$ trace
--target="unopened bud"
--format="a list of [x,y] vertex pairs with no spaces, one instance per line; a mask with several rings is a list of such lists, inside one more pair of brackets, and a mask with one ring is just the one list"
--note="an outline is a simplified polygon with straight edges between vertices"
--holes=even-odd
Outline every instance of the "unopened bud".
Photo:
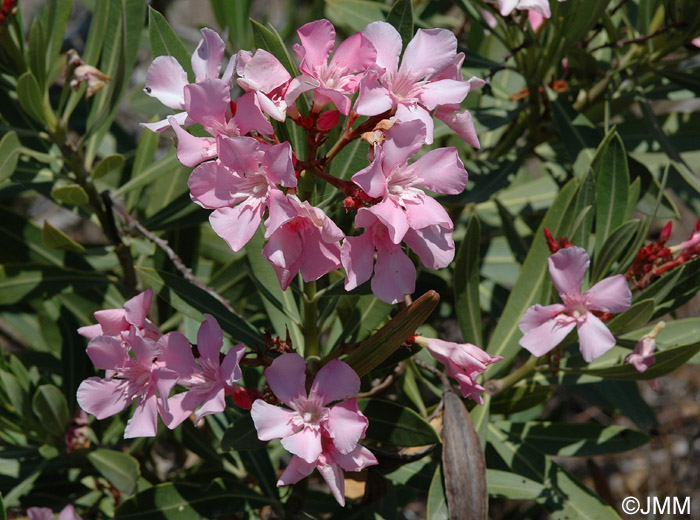
[[316,126],[318,130],[326,132],[329,131],[336,126],[339,120],[340,114],[338,110],[331,110],[323,113],[318,119],[316,123]]

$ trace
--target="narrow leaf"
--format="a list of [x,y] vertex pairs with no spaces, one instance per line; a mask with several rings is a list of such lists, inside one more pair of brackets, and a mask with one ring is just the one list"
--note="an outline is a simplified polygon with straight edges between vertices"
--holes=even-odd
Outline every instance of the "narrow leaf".
[[149,29],[149,35],[153,57],[164,56],[173,56],[187,73],[190,81],[194,81],[194,75],[191,66],[191,62],[190,55],[182,42],[177,36],[163,16],[163,15],[150,6],[148,11]]
[[45,246],[52,249],[55,249],[71,251],[80,254],[85,254],[86,252],[85,248],[71,238],[61,230],[51,225],[47,219],[44,223],[42,234],[42,240]]
[[469,220],[464,238],[458,251],[455,263],[453,280],[454,288],[455,310],[464,341],[477,345],[483,345],[479,288],[480,279],[479,268],[480,240],[481,236],[479,219],[474,213]]
[[389,443],[398,446],[421,446],[439,443],[440,439],[431,425],[410,408],[391,402],[378,399],[359,399],[358,404],[360,409],[370,422],[367,431],[367,438],[377,441]]
[[16,132],[12,131],[5,134],[0,141],[0,182],[1,182],[8,178],[14,173],[19,156],[21,144],[17,136]]
[[403,48],[404,50],[413,37],[414,28],[413,25],[413,17],[412,0],[396,0],[388,14],[387,13],[386,21],[394,27],[401,37],[403,44]]

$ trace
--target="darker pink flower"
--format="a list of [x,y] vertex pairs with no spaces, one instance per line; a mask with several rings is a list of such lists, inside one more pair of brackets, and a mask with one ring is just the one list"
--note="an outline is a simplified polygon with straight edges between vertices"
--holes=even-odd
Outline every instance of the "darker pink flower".
[[376,458],[357,442],[364,437],[368,422],[357,407],[356,400],[352,399],[328,407],[331,402],[347,399],[357,394],[360,387],[360,379],[350,366],[338,360],[333,360],[324,366],[315,377],[307,395],[306,388],[305,361],[297,354],[284,354],[276,359],[264,372],[273,392],[289,409],[271,405],[260,399],[253,403],[251,414],[260,440],[281,439],[282,446],[295,456],[278,482],[278,486],[291,484],[307,476],[316,466],[329,484],[335,497],[340,503],[344,502],[342,495],[343,478],[341,468],[351,471],[358,471],[368,465],[376,463]]
[[605,353],[616,344],[615,338],[600,319],[591,312],[619,313],[629,309],[631,302],[631,294],[624,276],[618,275],[601,280],[587,291],[581,293],[581,285],[590,263],[587,252],[583,248],[574,246],[560,250],[548,258],[549,271],[554,285],[560,295],[562,303],[547,306],[535,305],[528,309],[521,320],[519,326],[524,335],[519,344],[536,356],[541,356],[548,352],[561,342],[576,327],[578,331],[580,348],[584,359],[589,362]]
[[263,49],[257,49],[254,54],[244,51],[238,51],[236,67],[237,83],[245,92],[253,92],[262,111],[274,119],[284,122],[287,108],[286,98],[288,91],[298,85],[298,81],[293,80],[288,72],[275,56]]
[[643,336],[639,342],[636,345],[632,353],[625,358],[625,362],[633,365],[638,372],[643,373],[651,366],[657,362],[654,353],[656,344],[655,339],[651,338],[648,336]]
[[461,344],[420,336],[416,336],[413,341],[417,344],[425,347],[432,356],[445,366],[447,374],[457,380],[464,398],[469,398],[479,404],[484,404],[480,393],[486,390],[476,382],[476,377],[485,371],[488,365],[503,360],[502,356],[492,356],[476,346],[468,343]]
[[123,309],[108,309],[97,311],[93,313],[99,324],[79,328],[78,333],[86,338],[91,339],[101,336],[112,336],[120,338],[125,337],[129,332],[131,327],[135,327],[141,335],[152,340],[157,340],[161,335],[159,329],[147,317],[153,296],[153,290],[149,288],[126,302]]
[[316,280],[325,274],[341,267],[340,253],[341,255],[340,241],[346,236],[337,226],[321,209],[312,206],[306,201],[302,202],[294,195],[284,195],[279,189],[271,192],[269,206],[269,217],[265,223],[266,230],[265,237],[269,239],[262,252],[275,270],[282,289],[286,290],[295,275],[300,271],[305,282]]
[[182,334],[172,333],[168,346],[158,358],[159,364],[179,374],[178,384],[189,387],[188,391],[176,394],[168,399],[168,413],[164,415],[164,421],[169,428],[173,429],[194,413],[196,423],[205,415],[223,412],[226,406],[225,395],[234,393],[237,387],[235,384],[242,376],[239,364],[245,352],[244,344],[239,344],[231,348],[220,361],[220,351],[223,345],[223,333],[217,321],[213,316],[205,314],[205,320],[200,326],[197,337],[197,349],[200,356],[195,359],[189,342]]
[[[28,520],[53,520],[54,515],[52,510],[48,508],[38,507],[31,507],[27,509],[27,514]],[[69,504],[63,508],[55,520],[81,520],[81,517],[77,514],[73,505]]]
[[87,353],[93,364],[99,369],[105,370],[107,374],[105,378],[92,377],[82,382],[77,391],[77,401],[82,409],[100,419],[119,413],[134,401],[139,400],[133,416],[128,422],[124,434],[124,438],[147,436],[155,436],[157,429],[157,414],[167,414],[167,397],[175,385],[179,376],[177,372],[161,365],[155,361],[168,346],[170,342],[177,339],[178,333],[170,333],[163,336],[156,342],[141,335],[133,326],[123,340],[112,336],[99,336],[91,340],[87,348]]
[[288,103],[292,103],[303,89],[314,89],[314,99],[319,111],[325,105],[332,102],[342,114],[347,115],[350,110],[351,102],[347,96],[357,91],[362,74],[375,62],[377,52],[371,41],[361,33],[356,33],[341,43],[330,60],[330,56],[335,46],[335,29],[328,20],[323,19],[308,23],[296,31],[302,44],[295,44],[294,49],[301,62],[299,67],[302,74],[297,80],[306,87],[297,90],[287,99]]
[[246,137],[231,138],[219,137],[217,141],[219,160],[202,163],[192,173],[188,182],[192,199],[201,206],[214,210],[210,217],[210,222],[215,232],[226,241],[233,251],[238,251],[252,238],[260,224],[272,193],[279,190],[276,186],[295,187],[297,182],[292,162],[291,145],[287,142],[277,145],[264,145],[252,138]]
[[472,89],[484,83],[476,78],[466,82],[462,80],[461,66],[464,56],[456,53],[457,40],[453,33],[445,29],[419,29],[413,39],[408,43],[399,66],[402,44],[400,34],[387,22],[373,22],[366,27],[364,34],[374,45],[377,50],[376,67],[369,70],[362,80],[358,97],[354,109],[358,114],[372,116],[395,108],[396,119],[403,121],[419,119],[426,125],[425,143],[431,144],[433,140],[433,126],[432,111],[440,107],[444,108],[437,115],[456,128],[456,132],[471,143],[478,145],[470,116],[455,115],[462,101]]

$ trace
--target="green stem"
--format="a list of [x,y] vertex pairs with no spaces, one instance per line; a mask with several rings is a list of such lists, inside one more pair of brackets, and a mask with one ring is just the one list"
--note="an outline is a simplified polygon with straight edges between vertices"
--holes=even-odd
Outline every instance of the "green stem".
[[304,339],[304,353],[306,358],[319,356],[318,316],[318,311],[316,295],[316,281],[304,282],[304,289],[305,297],[303,298],[304,304],[304,325],[303,329]]
[[514,385],[521,380],[533,373],[539,359],[539,358],[533,355],[523,365],[513,372],[504,377],[503,378],[489,381],[484,385],[490,395],[494,396],[500,393],[506,389]]

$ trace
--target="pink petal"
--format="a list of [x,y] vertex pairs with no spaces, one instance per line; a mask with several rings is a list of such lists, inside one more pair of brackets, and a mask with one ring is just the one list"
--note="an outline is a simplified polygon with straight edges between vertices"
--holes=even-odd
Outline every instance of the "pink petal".
[[274,133],[273,127],[269,121],[264,115],[258,101],[258,96],[251,92],[243,95],[236,100],[237,108],[236,114],[232,119],[238,128],[241,135],[246,134],[253,130],[255,130],[262,134],[270,134]]
[[222,164],[236,172],[242,173],[247,172],[257,172],[264,152],[260,149],[260,143],[251,137],[234,137],[232,138],[220,136],[218,142],[219,159]]
[[588,308],[604,312],[617,313],[625,311],[630,308],[632,295],[624,275],[616,275],[600,281],[583,294],[587,296]]
[[405,214],[410,228],[417,230],[431,226],[439,226],[449,230],[453,229],[453,224],[448,214],[441,204],[431,197],[424,194],[419,194],[414,202],[410,200],[405,202]]
[[257,92],[255,93],[257,104],[263,112],[279,122],[284,122],[286,117],[286,102],[282,101],[277,104],[262,92]]
[[204,415],[216,414],[224,411],[226,407],[225,396],[225,389],[223,385],[215,386],[209,394],[204,399],[201,407],[195,411],[195,422],[199,422]]
[[280,190],[274,189],[270,191],[270,197],[268,203],[268,218],[265,222],[265,238],[268,238],[276,232],[286,223],[299,216],[299,212],[297,210],[297,206],[301,204],[296,196],[292,195],[286,195]]
[[585,361],[590,362],[594,359],[602,355],[610,349],[616,344],[616,340],[612,334],[601,320],[589,312],[586,314],[586,318],[584,322],[578,325],[579,344],[581,352]]
[[502,16],[507,16],[517,7],[520,0],[498,0],[499,11]]
[[369,280],[372,274],[374,261],[374,244],[370,232],[366,232],[361,235],[356,237],[346,237],[341,248],[341,261],[347,275],[345,282],[345,289],[349,291]]
[[374,22],[367,25],[363,32],[366,37],[372,42],[377,52],[376,63],[379,67],[386,69],[387,72],[395,72],[398,68],[399,59],[402,49],[402,42],[401,37],[394,27],[390,24],[385,22]]
[[169,118],[170,123],[177,136],[177,151],[176,155],[179,161],[186,166],[193,168],[203,162],[217,157],[216,139],[209,137],[197,137],[182,129],[174,118]]
[[457,39],[451,31],[444,29],[419,29],[405,49],[403,56],[399,74],[409,74],[413,77],[422,78],[450,64],[456,53],[457,47]]
[[146,368],[151,369],[153,362],[153,360],[161,354],[161,349],[156,342],[148,338],[143,338],[133,327],[129,332],[127,341],[140,364]]
[[168,398],[168,407],[167,411],[161,411],[161,417],[163,421],[169,429],[174,429],[191,416],[196,408],[200,405],[205,398],[208,392],[199,387],[193,387],[191,390],[176,394]]
[[284,403],[293,407],[293,403],[299,398],[306,398],[305,381],[306,383],[306,364],[303,358],[298,354],[290,354],[282,354],[272,362],[271,366],[265,370],[265,375],[274,394]]
[[57,520],[81,520],[72,504],[68,504],[68,505],[64,507],[58,515]]
[[162,410],[167,410],[168,397],[178,381],[179,377],[179,373],[166,367],[161,366],[153,370],[153,378],[160,397],[160,402]]
[[430,150],[409,167],[420,179],[417,185],[428,189],[434,192],[453,195],[461,193],[465,188],[468,178],[467,172],[459,156],[457,149],[453,147]]
[[95,311],[94,316],[102,328],[102,334],[110,336],[120,336],[122,331],[128,330],[129,324],[126,320],[126,315],[124,309],[104,309],[106,310]]
[[315,467],[315,463],[308,463],[299,457],[294,455],[287,467],[277,482],[277,486],[282,486],[291,485],[297,482],[311,474]]
[[290,80],[291,76],[275,56],[263,49],[258,49],[253,56],[245,65],[243,68],[241,77],[238,81],[239,85],[247,91],[252,90],[268,93]]
[[536,356],[541,356],[550,351],[561,342],[576,325],[576,320],[561,316],[546,321],[540,325],[525,332],[519,342],[521,346]]
[[552,281],[558,292],[562,295],[579,293],[582,282],[590,263],[588,254],[583,248],[574,246],[569,248],[561,249],[548,258],[549,270]]
[[154,59],[147,72],[145,84],[145,91],[148,95],[156,98],[167,107],[174,109],[184,109],[184,96],[183,89],[188,83],[187,74],[174,57],[170,56],[159,56]]
[[320,87],[314,91],[314,98],[318,104],[324,106],[329,103],[332,102],[342,115],[348,115],[351,105],[350,99],[338,90]]
[[235,253],[245,246],[255,233],[260,224],[265,207],[265,204],[259,201],[249,200],[238,205],[232,208],[227,207],[217,209],[211,214],[209,219],[213,229],[229,246]]
[[214,209],[230,206],[240,200],[241,196],[237,195],[238,187],[238,177],[233,174],[230,170],[217,161],[210,161],[202,164],[195,168],[190,176],[188,182],[191,198],[197,203],[205,208]]
[[424,144],[426,137],[426,125],[420,120],[409,120],[411,121],[400,122],[391,127],[386,133],[386,140],[382,147],[384,154],[383,168],[386,172],[390,172],[399,166],[406,164],[410,158],[418,152]]
[[353,175],[351,180],[365,191],[372,198],[383,197],[386,193],[386,177],[382,165],[383,154],[381,151],[375,155],[374,160],[365,168],[359,171]]
[[158,358],[158,362],[163,364],[166,367],[180,374],[181,379],[180,384],[188,385],[187,379],[200,370],[199,366],[196,364],[190,343],[185,336],[178,332],[170,332],[162,337],[159,341],[162,351]]
[[341,506],[345,506],[344,487],[344,475],[342,470],[339,465],[331,463],[332,464],[324,464],[318,463],[316,466],[319,472],[328,485],[333,496]]
[[102,326],[96,323],[95,325],[80,327],[77,331],[80,335],[89,339],[92,339],[97,337],[103,335]]
[[413,105],[404,103],[398,103],[396,113],[394,119],[405,122],[416,120],[422,121],[425,126],[425,144],[432,144],[433,141],[434,125],[433,119],[430,113],[417,104]]
[[335,45],[335,30],[332,24],[327,20],[323,19],[308,23],[296,30],[302,46],[297,45],[293,46],[301,62],[300,66],[300,70],[307,74],[313,75],[318,68],[326,66],[328,58]]
[[130,404],[133,400],[127,398],[125,390],[125,383],[123,380],[109,379],[103,379],[95,377],[91,377],[83,381],[80,385],[77,391],[77,401],[79,405],[84,411],[93,415],[98,419],[103,419],[120,412]]
[[528,19],[531,26],[534,31],[535,31],[542,25],[544,18],[541,14],[534,10],[528,10]]
[[[161,132],[174,126],[172,122],[173,118],[180,126],[189,126],[195,122],[188,118],[187,112],[179,112],[179,113],[169,116],[165,119],[152,123],[140,123],[140,126],[154,132]],[[184,103],[184,97],[183,99],[183,105]]]
[[323,241],[320,230],[314,227],[309,231],[305,232],[302,237],[302,252],[300,271],[304,280],[308,282],[318,279],[324,275],[341,267],[341,250],[339,239],[334,242],[330,243]]
[[203,38],[199,43],[192,56],[191,63],[197,82],[201,82],[209,78],[218,78],[221,64],[223,59],[225,44],[219,35],[214,31],[204,27],[201,31]]
[[136,408],[132,417],[127,423],[124,434],[124,438],[145,437],[152,437],[156,435],[157,431],[157,399],[154,391],[152,391],[145,397],[141,398]]
[[351,452],[355,449],[360,438],[364,437],[368,422],[367,418],[361,414],[357,406],[357,401],[355,399],[342,402],[330,408],[328,418],[328,422],[326,428],[336,448],[342,453],[346,454]]
[[566,306],[562,304],[555,304],[547,306],[536,304],[527,309],[519,323],[519,327],[522,333],[526,333],[540,326],[546,322],[553,319],[566,310]]
[[281,443],[284,448],[291,453],[300,457],[307,462],[312,463],[317,461],[322,452],[321,437],[319,430],[311,427],[305,427],[300,431],[290,436],[282,438]]
[[[377,81],[376,74],[369,73],[360,81],[359,93],[355,103],[354,110],[357,114],[370,116],[380,114],[392,108],[394,104],[389,91]],[[378,24],[383,22],[374,22]]]
[[264,154],[261,161],[261,165],[267,176],[274,184],[279,184],[285,187],[297,187],[297,182],[292,160],[292,151],[290,142],[284,142],[280,144],[264,147]]
[[87,355],[95,366],[100,369],[107,370],[113,370],[124,365],[128,361],[129,357],[126,350],[123,345],[121,339],[113,336],[98,336],[90,341],[86,350]]
[[220,371],[225,385],[231,388],[233,387],[235,382],[242,378],[242,374],[239,364],[245,353],[245,347],[241,342],[231,348],[226,354],[221,364]]
[[201,124],[206,128],[220,126],[227,124],[226,115],[229,108],[230,96],[230,86],[218,79],[207,79],[199,83],[187,85],[184,89],[185,108],[190,118]]
[[422,104],[429,110],[433,110],[439,105],[461,103],[470,90],[470,86],[467,82],[449,79],[443,79],[435,81],[431,81],[422,86],[420,90],[419,98]]
[[149,309],[152,302],[153,294],[152,288],[150,288],[127,301],[124,306],[126,319],[130,324],[140,328],[144,326]]
[[349,365],[339,360],[334,359],[322,367],[316,375],[309,393],[310,400],[314,396],[318,396],[322,403],[325,405],[331,402],[355,396],[360,391],[360,378]]
[[262,252],[264,257],[274,266],[282,290],[286,290],[289,285],[299,270],[299,264],[302,259],[302,244],[298,233],[294,229],[281,228],[274,232],[270,237]]
[[480,143],[474,125],[472,116],[470,112],[466,110],[460,112],[454,109],[450,106],[440,106],[434,116],[446,123],[445,124],[459,136],[476,149],[480,149]]
[[344,69],[347,73],[362,72],[375,62],[377,55],[377,51],[373,43],[363,34],[358,32],[354,34],[345,40],[338,46],[330,64],[330,68]]
[[354,450],[347,454],[343,454],[339,452],[334,452],[333,457],[334,461],[341,466],[344,470],[356,472],[361,470],[368,466],[378,464],[376,457],[366,448],[358,444]]
[[455,250],[454,241],[452,237],[452,232],[436,225],[419,229],[410,229],[404,237],[404,241],[419,257],[423,265],[431,269],[441,269],[446,267],[454,260]]
[[292,420],[295,416],[295,412],[276,406],[271,405],[260,399],[254,401],[251,410],[251,414],[259,439],[265,441],[277,438],[285,438],[295,434],[292,424]]
[[53,511],[48,508],[33,507],[27,508],[27,516],[29,520],[53,520]]
[[376,297],[383,301],[393,304],[403,300],[405,294],[412,294],[415,290],[416,271],[415,267],[411,261],[399,246],[390,251],[382,249],[378,250],[377,255],[377,259],[371,284],[372,290]]

